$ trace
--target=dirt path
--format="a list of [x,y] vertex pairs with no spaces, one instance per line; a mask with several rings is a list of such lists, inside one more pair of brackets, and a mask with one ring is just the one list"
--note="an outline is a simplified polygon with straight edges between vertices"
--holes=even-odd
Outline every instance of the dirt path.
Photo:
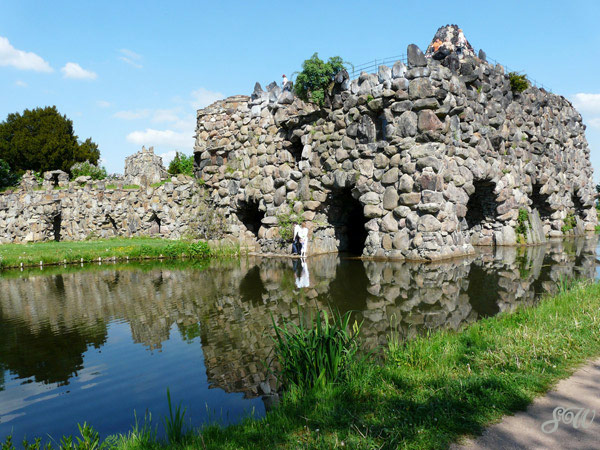
[[[554,390],[534,401],[527,410],[505,418],[499,423],[490,427],[479,438],[449,447],[454,450],[500,449],[504,450],[523,449],[548,449],[552,450],[573,449],[600,450],[600,358],[581,368],[569,378],[561,381]],[[576,427],[573,422],[573,416],[566,412],[564,416],[554,409],[558,407],[569,408],[575,415],[583,408]],[[586,409],[589,410],[584,424],[582,420]]]

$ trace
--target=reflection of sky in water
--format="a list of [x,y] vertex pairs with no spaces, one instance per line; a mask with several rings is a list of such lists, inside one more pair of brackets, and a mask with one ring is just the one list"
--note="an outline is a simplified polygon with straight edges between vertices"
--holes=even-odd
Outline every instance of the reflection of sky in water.
[[168,387],[175,405],[181,401],[195,427],[215,418],[227,423],[236,421],[253,410],[258,416],[264,414],[264,406],[256,387],[266,376],[263,364],[272,354],[272,342],[265,333],[271,329],[271,318],[297,318],[299,304],[306,313],[315,308],[338,307],[342,313],[351,309],[363,325],[364,346],[371,349],[385,342],[392,315],[401,338],[409,338],[425,330],[443,327],[457,328],[484,317],[522,305],[533,304],[540,294],[556,286],[557,279],[600,276],[596,263],[596,240],[522,249],[481,250],[480,255],[458,260],[423,264],[350,260],[331,255],[300,261],[252,258],[229,262],[215,262],[201,270],[163,264],[131,265],[117,270],[111,266],[64,273],[33,275],[0,279],[0,368],[5,367],[0,379],[0,441],[11,432],[16,438],[77,433],[77,423],[90,422],[103,435],[130,430],[135,410],[140,419],[149,410],[162,431],[162,419],[167,413],[166,391]]
[[261,399],[244,399],[242,394],[227,394],[221,389],[209,389],[203,358],[201,345],[198,338],[188,342],[183,340],[175,324],[170,328],[170,339],[162,344],[162,351],[149,351],[141,344],[133,343],[129,325],[121,322],[109,324],[107,342],[99,349],[88,349],[84,355],[84,368],[65,385],[54,383],[46,384],[20,379],[6,372],[5,379],[5,390],[0,392],[0,440],[12,433],[14,437],[25,436],[57,436],[77,433],[77,423],[90,422],[103,436],[120,431],[126,431],[134,421],[134,410],[140,418],[147,410],[153,414],[154,422],[162,427],[162,417],[168,413],[166,391],[168,386],[175,404],[181,401],[187,409],[186,415],[196,426],[209,418],[226,422],[235,421],[254,410],[259,414],[265,414]]

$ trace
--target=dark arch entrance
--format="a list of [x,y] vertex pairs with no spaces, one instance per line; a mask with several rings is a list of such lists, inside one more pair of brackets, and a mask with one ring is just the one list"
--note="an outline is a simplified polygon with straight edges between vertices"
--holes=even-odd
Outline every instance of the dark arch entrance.
[[490,222],[494,221],[497,215],[497,210],[498,204],[494,190],[496,186],[494,182],[487,180],[473,182],[475,189],[474,193],[471,195],[467,204],[467,212],[465,218],[469,229],[470,229],[485,222]]
[[300,162],[302,158],[303,147],[304,147],[299,137],[294,136],[295,139],[292,139],[288,147],[288,151],[290,152],[296,163]]
[[338,251],[350,253],[354,255],[362,255],[366,239],[368,234],[365,225],[367,220],[364,216],[362,204],[352,196],[350,187],[345,189],[337,190],[329,194],[328,203],[328,221],[334,228],[335,236],[339,243]]
[[161,231],[161,221],[156,212],[153,212],[153,213],[149,220],[147,221],[152,222],[154,222],[154,227],[157,227],[157,231],[159,235]]
[[238,218],[244,225],[251,232],[257,237],[263,219],[266,212],[260,211],[258,201],[254,200],[249,201],[240,201],[236,214]]
[[58,242],[61,240],[61,232],[62,214],[58,213],[52,218],[53,234],[54,240]]
[[549,195],[545,194],[541,194],[541,189],[543,185],[535,182],[532,186],[532,193],[531,197],[532,203],[532,208],[537,209],[539,213],[542,220],[549,219],[553,211],[548,200]]
[[571,196],[571,199],[573,203],[574,207],[574,215],[581,218],[584,214],[585,210],[584,206],[578,194],[574,192]]

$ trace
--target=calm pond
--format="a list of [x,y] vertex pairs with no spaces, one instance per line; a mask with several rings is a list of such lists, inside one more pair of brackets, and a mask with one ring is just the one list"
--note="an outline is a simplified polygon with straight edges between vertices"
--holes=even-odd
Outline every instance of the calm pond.
[[572,277],[597,278],[597,237],[523,249],[505,248],[480,250],[476,256],[434,264],[363,261],[330,255],[309,258],[305,265],[290,259],[243,258],[238,261],[216,261],[204,264],[160,263],[53,268],[0,273],[0,440],[12,433],[18,442],[24,437],[77,434],[77,423],[89,422],[103,435],[129,431],[136,411],[138,418],[151,411],[154,424],[161,425],[167,410],[167,387],[175,404],[182,402],[193,426],[216,421],[229,424],[251,414],[262,416],[266,409],[258,386],[267,373],[264,364],[271,356],[271,318],[297,318],[299,305],[306,311],[332,306],[344,311],[355,310],[356,319],[363,322],[362,335],[367,349],[385,343],[392,327],[406,339],[430,329],[456,328],[496,313],[535,303],[543,292],[555,290],[558,281]]

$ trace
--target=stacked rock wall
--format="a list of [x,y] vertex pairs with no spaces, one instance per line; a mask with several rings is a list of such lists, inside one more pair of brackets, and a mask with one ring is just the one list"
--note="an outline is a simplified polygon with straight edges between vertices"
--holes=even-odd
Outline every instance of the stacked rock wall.
[[206,182],[211,204],[227,221],[227,232],[241,240],[253,242],[264,252],[289,252],[289,221],[308,220],[312,231],[309,254],[356,249],[365,256],[407,259],[439,259],[471,253],[474,245],[508,245],[541,243],[547,238],[593,231],[597,222],[592,171],[581,116],[565,98],[532,86],[521,93],[514,92],[503,67],[469,55],[444,59],[426,58],[414,44],[408,47],[408,64],[398,61],[392,68],[380,66],[377,74],[362,73],[359,78],[351,81],[345,71],[339,72],[323,108],[306,103],[273,85],[264,93],[258,83],[251,97],[237,96],[220,101],[198,112],[195,153],[196,175]]
[[77,182],[64,182],[60,188],[47,187],[42,190],[22,189],[0,195],[0,243],[21,243],[54,240],[83,240],[90,237],[135,236],[154,235],[169,238],[180,238],[183,234],[202,235],[215,219],[214,214],[206,209],[202,188],[195,179],[181,175],[157,187],[126,189],[106,185],[102,182],[81,184]]

